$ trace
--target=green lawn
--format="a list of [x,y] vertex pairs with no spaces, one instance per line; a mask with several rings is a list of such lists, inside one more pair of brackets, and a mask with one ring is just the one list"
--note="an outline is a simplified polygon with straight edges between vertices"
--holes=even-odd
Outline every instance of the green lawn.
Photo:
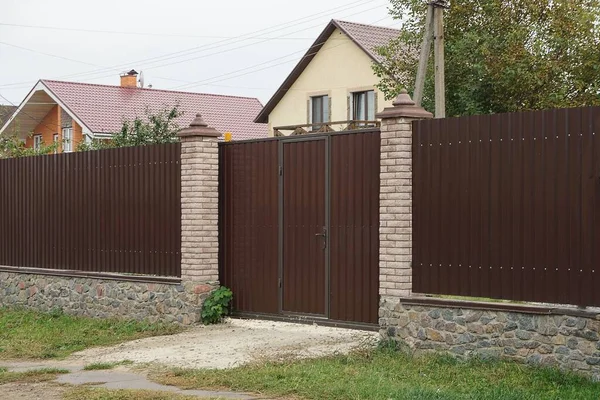
[[535,368],[509,362],[472,360],[465,362],[458,361],[447,356],[427,356],[415,358],[390,349],[380,349],[376,351],[321,359],[247,366],[229,370],[175,370],[151,374],[152,379],[158,382],[183,388],[224,389],[253,392],[267,395],[309,399],[359,399],[456,400],[460,399],[499,400],[559,399],[600,400],[600,384],[572,374],[564,374],[556,370]]
[[59,311],[48,313],[42,313],[18,309],[0,308],[0,359],[63,358],[74,352],[82,350],[89,347],[111,345],[144,337],[171,334],[181,331],[183,329],[175,325],[157,324],[138,322],[96,319],[68,316]]

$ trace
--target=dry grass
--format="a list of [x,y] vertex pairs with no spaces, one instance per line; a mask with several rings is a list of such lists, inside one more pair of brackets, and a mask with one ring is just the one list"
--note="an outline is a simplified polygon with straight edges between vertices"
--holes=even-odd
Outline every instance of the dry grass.
[[141,390],[112,390],[101,388],[94,388],[87,386],[82,386],[68,390],[64,395],[64,400],[79,400],[83,399],[90,400],[193,400],[191,399],[197,400],[199,397],[191,396],[186,396],[173,393],[160,392]]
[[56,379],[57,375],[62,374],[69,373],[69,370],[59,369],[40,369],[23,372],[10,372],[3,367],[0,371],[0,385],[16,382],[25,383],[36,383],[50,381]]
[[124,361],[116,362],[102,362],[94,363],[86,365],[83,369],[87,371],[92,370],[108,370],[113,369],[119,366],[126,365],[132,365],[134,361],[126,360],[122,360]]

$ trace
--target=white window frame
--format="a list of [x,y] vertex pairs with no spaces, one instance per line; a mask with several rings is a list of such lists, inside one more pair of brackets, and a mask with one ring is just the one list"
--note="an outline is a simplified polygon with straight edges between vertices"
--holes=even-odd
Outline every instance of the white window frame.
[[55,145],[54,154],[58,154],[58,145],[57,147],[56,143],[59,142],[59,135],[58,133],[54,133],[53,136],[53,141]]
[[62,130],[63,146],[63,153],[68,153],[73,152],[73,129],[71,128],[63,128]]
[[33,147],[36,151],[37,150],[41,149],[42,141],[42,135],[40,134],[35,134],[33,137]]

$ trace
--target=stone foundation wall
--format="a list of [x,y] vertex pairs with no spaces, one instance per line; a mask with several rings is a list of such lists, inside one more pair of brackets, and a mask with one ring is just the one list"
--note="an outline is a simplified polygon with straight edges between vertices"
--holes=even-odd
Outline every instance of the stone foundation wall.
[[188,282],[181,284],[151,283],[83,277],[65,277],[7,272],[0,272],[0,306],[21,306],[44,312],[58,307],[68,314],[88,317],[145,320],[152,322],[178,323],[186,325],[200,322],[200,314],[203,301],[216,286],[212,284]]
[[389,298],[381,302],[380,315],[381,334],[385,337],[400,339],[416,352],[437,351],[447,352],[461,358],[475,356],[487,358],[505,358],[536,365],[560,367],[585,374],[600,381],[600,315],[580,316],[537,314],[521,312],[493,311],[455,307],[451,308],[428,305],[409,305]]

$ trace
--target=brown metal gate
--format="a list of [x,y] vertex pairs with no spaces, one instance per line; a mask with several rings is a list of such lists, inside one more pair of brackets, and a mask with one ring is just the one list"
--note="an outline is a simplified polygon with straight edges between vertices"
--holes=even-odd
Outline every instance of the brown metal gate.
[[378,319],[379,288],[379,187],[380,139],[379,130],[372,129],[331,134],[224,143],[220,144],[220,281],[234,291],[234,310],[245,315],[301,318],[309,320],[356,324],[376,324]]
[[326,316],[326,270],[327,223],[326,214],[326,138],[315,139],[311,138],[284,142],[282,158],[283,171],[282,176],[282,198],[283,221],[282,238],[283,242],[281,271],[282,287],[282,311],[289,313],[296,313]]

